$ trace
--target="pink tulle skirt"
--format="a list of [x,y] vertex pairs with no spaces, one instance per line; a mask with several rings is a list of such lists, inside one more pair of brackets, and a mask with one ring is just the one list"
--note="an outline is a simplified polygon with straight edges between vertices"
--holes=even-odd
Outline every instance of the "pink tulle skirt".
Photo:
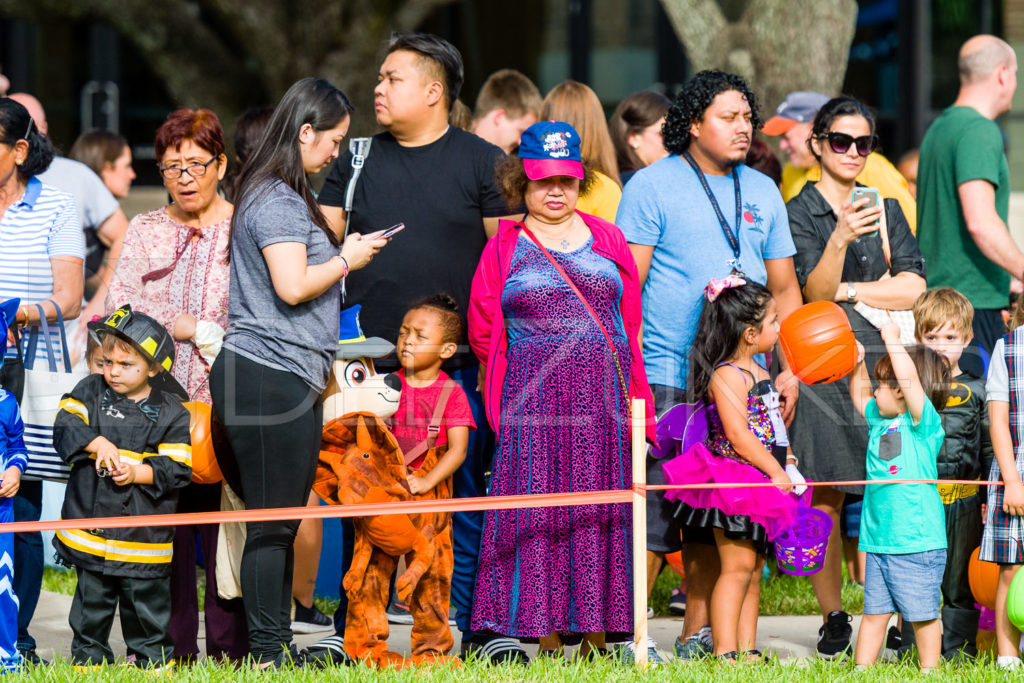
[[[744,516],[765,528],[769,540],[773,540],[792,524],[800,499],[791,493],[774,487],[751,487],[741,486],[732,488],[698,489],[679,489],[666,491],[666,499],[700,509],[717,509],[729,516]],[[697,443],[686,452],[662,464],[667,484],[736,483],[762,483],[770,481],[769,477],[752,465],[711,453],[703,443]]]

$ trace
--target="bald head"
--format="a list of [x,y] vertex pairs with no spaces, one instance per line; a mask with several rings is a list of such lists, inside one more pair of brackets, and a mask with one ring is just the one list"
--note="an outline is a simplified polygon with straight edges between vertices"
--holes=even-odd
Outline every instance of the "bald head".
[[10,99],[16,101],[26,108],[33,120],[38,130],[44,135],[48,135],[48,129],[44,110],[40,101],[32,95],[25,93],[13,93],[9,95]]
[[987,79],[1000,67],[1009,67],[1016,64],[1016,57],[1012,48],[1004,41],[992,35],[978,35],[967,40],[960,49],[958,60],[958,68],[961,84],[968,85]]

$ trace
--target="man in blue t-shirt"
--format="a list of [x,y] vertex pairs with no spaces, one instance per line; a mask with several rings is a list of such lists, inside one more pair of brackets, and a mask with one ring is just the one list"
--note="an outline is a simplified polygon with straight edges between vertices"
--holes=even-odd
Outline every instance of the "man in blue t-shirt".
[[[784,203],[775,184],[766,176],[744,165],[754,131],[761,126],[756,99],[741,77],[717,71],[702,71],[683,87],[667,115],[662,137],[670,156],[638,171],[624,189],[616,221],[630,244],[643,286],[643,354],[658,413],[685,399],[689,352],[697,329],[704,287],[711,278],[723,278],[735,268],[768,287],[776,299],[781,320],[803,303],[792,259],[795,252]],[[676,657],[689,658],[710,653],[709,598],[716,579],[718,560],[710,528],[705,535],[691,529],[685,542],[683,561],[688,583],[687,607],[682,636],[675,644]],[[648,501],[648,556],[649,580],[660,565],[662,554],[680,549],[681,532],[671,519],[673,506],[653,492]],[[787,371],[776,380],[784,400],[784,417],[790,419],[798,388]],[[648,462],[648,484],[664,483],[660,463]]]

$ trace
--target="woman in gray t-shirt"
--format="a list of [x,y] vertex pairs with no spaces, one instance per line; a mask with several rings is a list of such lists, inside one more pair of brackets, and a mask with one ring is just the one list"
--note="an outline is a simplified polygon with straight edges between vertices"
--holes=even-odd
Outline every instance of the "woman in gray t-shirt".
[[[295,83],[278,103],[260,143],[239,177],[240,196],[231,224],[230,257],[229,327],[222,350],[211,368],[210,387],[214,408],[224,427],[232,453],[217,453],[227,481],[241,495],[249,509],[305,506],[313,482],[322,431],[322,403],[319,395],[326,385],[338,334],[341,281],[350,271],[365,266],[387,241],[350,235],[342,245],[322,214],[310,188],[308,175],[320,171],[337,156],[340,143],[348,131],[351,105],[343,93],[322,79],[307,78]],[[299,521],[248,522],[241,569],[241,583],[248,624],[250,648],[259,668],[281,665],[291,642],[290,614],[294,539]]]

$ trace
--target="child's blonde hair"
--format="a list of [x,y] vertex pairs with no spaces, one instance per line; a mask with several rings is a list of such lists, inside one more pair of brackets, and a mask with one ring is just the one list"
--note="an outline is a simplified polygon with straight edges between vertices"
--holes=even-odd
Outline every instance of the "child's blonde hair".
[[973,336],[972,329],[974,310],[968,299],[963,295],[950,287],[939,287],[925,292],[917,298],[913,306],[913,313],[915,321],[915,337],[919,342],[926,333],[933,331],[948,323],[952,323],[953,328],[966,339]]

